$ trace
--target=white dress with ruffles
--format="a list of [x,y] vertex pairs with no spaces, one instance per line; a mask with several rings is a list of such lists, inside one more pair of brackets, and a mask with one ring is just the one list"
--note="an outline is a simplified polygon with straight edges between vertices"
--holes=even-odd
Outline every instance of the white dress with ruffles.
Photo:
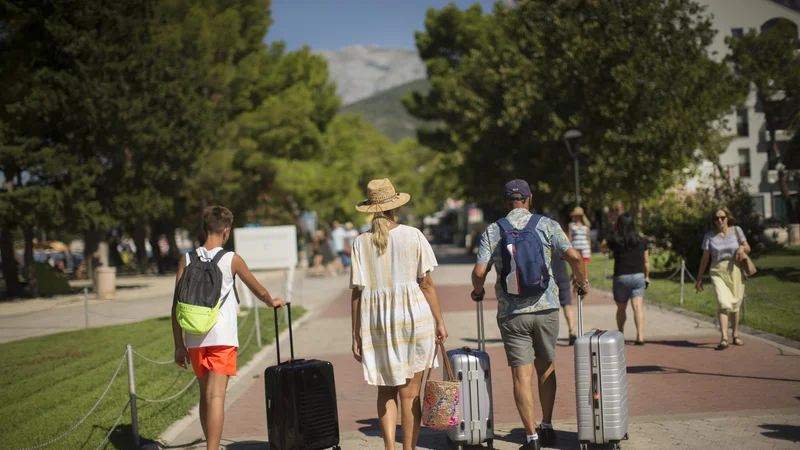
[[[352,244],[351,287],[361,289],[360,306],[363,374],[369,385],[388,386],[402,386],[417,373],[430,368],[434,353],[436,324],[428,303],[417,282],[438,265],[432,249],[424,235],[416,228],[401,225],[389,231],[388,248],[380,257],[372,241],[373,234],[369,232],[359,235]],[[433,361],[433,366],[438,368],[438,361]]]

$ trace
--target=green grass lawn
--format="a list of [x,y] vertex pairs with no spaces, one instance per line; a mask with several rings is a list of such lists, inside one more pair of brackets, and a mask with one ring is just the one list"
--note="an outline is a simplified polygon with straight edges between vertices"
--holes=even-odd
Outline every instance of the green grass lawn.
[[[748,281],[745,288],[746,296],[746,321],[745,325],[795,340],[800,340],[800,297],[797,292],[800,288],[800,247],[776,250],[753,261],[759,272]],[[654,270],[651,274],[651,284],[645,293],[645,299],[673,306],[680,306],[680,274],[667,281],[674,271],[659,272]],[[683,308],[701,313],[711,317],[716,316],[717,306],[712,285],[707,273],[704,278],[704,291],[695,295],[694,283],[687,274],[685,280]],[[589,264],[590,284],[596,288],[611,290],[614,260],[609,258],[607,269],[607,278],[603,284],[604,256],[596,253]],[[651,251],[651,263],[653,258]]]
[[[38,445],[65,432],[90,410],[107,386],[125,353],[125,344],[131,344],[136,351],[157,361],[172,360],[174,351],[170,319],[165,317],[135,323],[54,334],[0,345],[0,391],[4,400],[0,403],[0,449],[15,449]],[[84,423],[62,440],[45,448],[60,449],[95,449],[110,430],[129,398],[127,369],[124,363],[107,396]],[[134,356],[137,396],[149,399],[161,399],[177,393],[194,378],[191,368],[184,370],[173,364],[155,365]],[[198,401],[199,391],[195,382],[185,393],[174,400],[162,403],[138,403],[139,432],[142,445],[155,439],[173,422],[185,416]],[[254,337],[248,347],[244,346],[254,327],[253,313],[240,318],[240,350],[238,365],[240,369],[259,350]],[[128,410],[103,448],[133,449],[130,414]],[[259,311],[263,346],[274,340],[274,320],[271,310],[262,307]],[[293,310],[293,318],[299,318],[306,311],[296,306]],[[279,327],[285,328],[285,319]]]

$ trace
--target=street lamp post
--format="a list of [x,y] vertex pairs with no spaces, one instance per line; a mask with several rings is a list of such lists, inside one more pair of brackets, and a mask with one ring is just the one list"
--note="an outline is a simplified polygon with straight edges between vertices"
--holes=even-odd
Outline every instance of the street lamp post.
[[[581,205],[581,199],[579,185],[579,164],[578,139],[582,137],[582,133],[580,131],[573,129],[565,131],[563,138],[568,152],[573,159],[574,159],[575,181],[577,207]],[[570,143],[571,140],[575,142],[575,149],[574,152]]]

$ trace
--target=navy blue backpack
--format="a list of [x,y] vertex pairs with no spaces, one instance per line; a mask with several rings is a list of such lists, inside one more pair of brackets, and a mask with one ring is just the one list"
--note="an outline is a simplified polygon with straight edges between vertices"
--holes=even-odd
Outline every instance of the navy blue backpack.
[[501,275],[501,284],[505,292],[511,295],[523,297],[538,296],[545,292],[549,285],[550,275],[544,252],[542,241],[536,228],[542,216],[535,213],[524,228],[520,230],[514,228],[506,218],[501,218],[497,223],[502,230],[500,244],[503,263],[503,269]]

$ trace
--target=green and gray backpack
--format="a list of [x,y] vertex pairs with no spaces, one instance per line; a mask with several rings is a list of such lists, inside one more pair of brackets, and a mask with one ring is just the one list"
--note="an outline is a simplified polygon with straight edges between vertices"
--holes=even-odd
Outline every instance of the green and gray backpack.
[[[223,299],[222,294],[223,275],[218,265],[221,258],[229,251],[222,249],[211,259],[204,248],[199,252],[195,252],[196,259],[188,262],[175,290],[176,310],[176,317],[179,324],[187,333],[201,335],[210,331],[217,321],[219,316],[219,310],[231,293],[227,293]],[[235,288],[235,276],[231,291],[238,298]],[[203,255],[198,255],[201,251]]]

